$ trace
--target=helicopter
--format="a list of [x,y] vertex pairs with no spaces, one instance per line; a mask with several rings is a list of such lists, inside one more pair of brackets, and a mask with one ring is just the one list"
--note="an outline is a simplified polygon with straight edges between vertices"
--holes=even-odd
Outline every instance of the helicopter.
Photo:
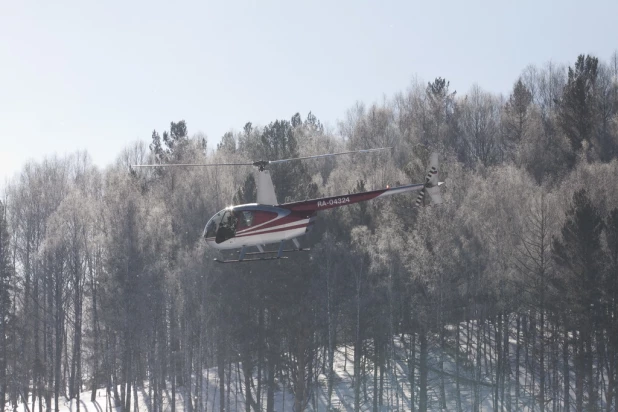
[[[439,186],[445,183],[438,180],[438,153],[431,153],[429,169],[424,182],[351,194],[346,194],[286,203],[278,203],[268,166],[287,162],[359,153],[368,153],[392,149],[392,147],[384,147],[275,160],[263,160],[247,163],[179,164],[162,164],[134,165],[130,167],[165,167],[256,166],[255,176],[257,195],[256,203],[229,206],[221,210],[209,219],[201,235],[208,247],[219,250],[237,249],[239,254],[238,259],[228,260],[213,259],[220,263],[234,263],[287,258],[284,253],[309,251],[310,249],[301,247],[298,238],[310,232],[314,225],[319,211],[340,207],[392,195],[415,191],[420,191],[414,205],[420,206],[427,193],[433,204],[441,204],[442,200]],[[269,244],[278,244],[278,251],[267,251],[263,248]],[[296,248],[284,250],[284,242],[292,240]],[[251,247],[256,247],[258,252],[246,252]]]

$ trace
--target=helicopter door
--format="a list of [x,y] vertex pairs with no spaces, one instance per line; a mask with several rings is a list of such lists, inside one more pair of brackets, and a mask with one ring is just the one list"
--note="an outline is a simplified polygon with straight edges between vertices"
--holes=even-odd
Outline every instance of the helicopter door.
[[234,237],[236,233],[236,219],[234,215],[231,211],[225,211],[222,217],[221,221],[217,230],[216,235],[215,242],[218,244],[230,239]]
[[237,222],[238,220],[237,226],[237,230],[243,230],[248,228],[251,227],[253,220],[253,212],[251,211],[243,211],[241,212],[237,212],[236,214]]

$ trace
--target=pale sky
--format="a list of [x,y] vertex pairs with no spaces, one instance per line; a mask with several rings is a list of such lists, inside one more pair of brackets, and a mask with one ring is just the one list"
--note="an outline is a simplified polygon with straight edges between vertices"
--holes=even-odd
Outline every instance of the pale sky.
[[578,54],[589,53],[607,61],[618,46],[618,0],[510,1],[374,1],[352,0],[310,1],[91,1],[54,1],[0,0],[0,187],[30,159],[40,160],[45,156],[87,150],[96,164],[102,167],[112,162],[124,147],[139,139],[149,142],[152,130],[168,130],[170,121],[186,120],[190,134],[200,131],[206,134],[211,149],[227,130],[240,130],[247,121],[260,125],[311,111],[325,124],[333,126],[357,100],[369,104],[407,88],[415,75],[426,82],[444,76],[461,95],[475,83],[490,92],[507,94],[520,73],[529,63],[540,66],[550,61],[572,65]]

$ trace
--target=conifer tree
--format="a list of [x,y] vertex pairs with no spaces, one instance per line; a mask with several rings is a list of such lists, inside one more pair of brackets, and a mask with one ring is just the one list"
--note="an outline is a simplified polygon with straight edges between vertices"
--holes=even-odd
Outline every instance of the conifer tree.
[[567,84],[565,85],[563,95],[559,105],[559,123],[570,142],[574,152],[580,151],[583,143],[594,144],[593,140],[597,119],[595,88],[598,71],[598,58],[588,55],[579,55],[574,67],[569,67]]
[[588,406],[592,409],[597,408],[597,386],[593,363],[593,342],[596,332],[601,325],[602,312],[600,305],[602,280],[601,276],[604,256],[601,246],[601,235],[603,228],[603,220],[597,207],[592,202],[585,189],[580,189],[573,195],[573,204],[567,213],[567,219],[561,230],[561,236],[553,240],[553,251],[556,262],[563,274],[561,288],[570,305],[570,316],[578,333],[576,337],[577,352],[575,361],[576,377],[576,406],[580,410],[584,403],[584,389],[588,394]]

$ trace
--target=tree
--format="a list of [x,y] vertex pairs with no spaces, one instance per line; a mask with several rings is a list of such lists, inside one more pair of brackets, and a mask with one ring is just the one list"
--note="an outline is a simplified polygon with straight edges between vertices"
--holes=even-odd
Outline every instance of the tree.
[[551,257],[551,241],[553,220],[548,199],[543,189],[541,193],[533,198],[529,210],[525,215],[524,229],[521,235],[521,241],[516,258],[518,271],[521,275],[520,288],[526,292],[525,302],[533,311],[532,315],[536,321],[537,316],[539,325],[538,340],[539,389],[538,402],[541,412],[545,411],[546,395],[546,322],[549,302],[553,290],[551,284],[553,280],[553,261]]
[[474,85],[471,91],[460,104],[461,108],[460,126],[464,138],[467,157],[467,163],[471,165],[478,161],[484,166],[489,166],[501,160],[502,150],[499,133],[500,116],[499,105],[497,99],[489,93],[483,91],[478,85]]
[[438,144],[442,144],[448,146],[453,146],[456,142],[454,141],[455,137],[453,131],[454,127],[455,109],[455,99],[456,91],[450,92],[449,90],[450,82],[438,76],[435,80],[427,85],[426,92],[429,110],[430,121],[428,125],[427,134],[428,144],[433,147]]
[[508,100],[505,106],[505,117],[503,121],[505,132],[506,141],[508,145],[508,151],[512,152],[517,145],[522,141],[525,136],[528,116],[530,104],[532,103],[532,94],[525,86],[520,78],[514,86],[513,91]]
[[106,322],[119,347],[119,357],[122,366],[119,379],[114,369],[112,382],[120,382],[121,397],[115,400],[128,410],[131,404],[131,389],[136,380],[139,348],[139,340],[143,337],[140,333],[147,324],[142,317],[145,313],[145,303],[151,301],[144,295],[149,289],[142,286],[149,284],[144,272],[145,260],[141,242],[144,223],[140,197],[127,177],[116,173],[115,175],[110,175],[105,202],[107,225],[106,244],[108,252],[106,258],[106,271],[110,277],[106,281],[104,297],[106,312]]
[[[188,133],[186,123],[184,120],[177,122],[170,122],[170,131],[164,131],[161,137],[155,129],[152,134],[152,142],[150,145],[150,149],[160,163],[172,162],[181,158],[184,150],[188,141]],[[205,140],[199,143],[204,144]],[[161,142],[162,138],[164,147]]]
[[[312,182],[311,178],[306,171],[306,165],[302,162],[288,162],[272,168],[270,172],[277,196],[278,201],[282,203],[287,201],[308,199],[317,196],[317,185]],[[297,136],[291,122],[284,120],[278,120],[271,123],[263,129],[259,139],[258,153],[254,153],[264,159],[281,159],[299,157]]]
[[592,202],[585,189],[580,189],[573,195],[573,204],[567,212],[566,220],[561,230],[561,236],[553,239],[553,254],[557,264],[562,273],[562,280],[558,286],[570,303],[570,308],[567,313],[572,320],[574,329],[578,332],[575,338],[577,343],[576,364],[576,401],[578,410],[582,409],[584,402],[584,389],[588,389],[588,407],[594,408],[598,407],[597,384],[593,369],[593,341],[602,324],[601,290],[602,282],[601,278],[604,256],[601,246],[601,236],[604,222],[597,207]]
[[568,77],[559,106],[559,124],[571,143],[572,149],[576,152],[582,149],[583,142],[595,145],[594,136],[597,125],[598,111],[597,112],[595,87],[598,73],[598,58],[588,55],[579,55],[574,66],[568,68]]
[[598,67],[598,72],[595,85],[596,106],[595,109],[598,114],[598,126],[596,130],[596,139],[598,143],[597,151],[600,161],[609,161],[615,157],[618,153],[618,136],[612,124],[618,113],[618,71],[605,64],[600,63]]
[[236,141],[232,132],[226,132],[221,139],[221,142],[217,144],[217,150],[219,150],[228,153],[235,153],[236,151]]
[[10,292],[12,291],[13,266],[12,262],[10,244],[10,235],[8,229],[8,223],[6,217],[6,208],[0,200],[0,410],[4,410],[5,406],[7,390],[7,372],[9,356],[10,355],[8,346],[10,337],[9,332],[12,326],[12,301]]
[[614,208],[610,212],[606,219],[605,232],[608,251],[608,261],[607,274],[604,287],[607,295],[606,300],[608,304],[607,310],[609,314],[607,324],[609,340],[607,362],[608,384],[606,399],[606,403],[609,409],[613,401],[614,406],[618,406],[618,208]]
[[[572,168],[575,157],[569,141],[559,126],[558,115],[559,104],[562,98],[566,82],[566,68],[551,61],[540,69],[530,65],[525,69],[520,78],[524,86],[532,96],[532,102],[528,107],[522,140],[516,146],[516,164],[525,167],[535,178],[538,184],[546,184],[550,186],[561,180],[566,172]],[[513,126],[507,113],[505,113],[504,131],[508,133],[509,127]]]

